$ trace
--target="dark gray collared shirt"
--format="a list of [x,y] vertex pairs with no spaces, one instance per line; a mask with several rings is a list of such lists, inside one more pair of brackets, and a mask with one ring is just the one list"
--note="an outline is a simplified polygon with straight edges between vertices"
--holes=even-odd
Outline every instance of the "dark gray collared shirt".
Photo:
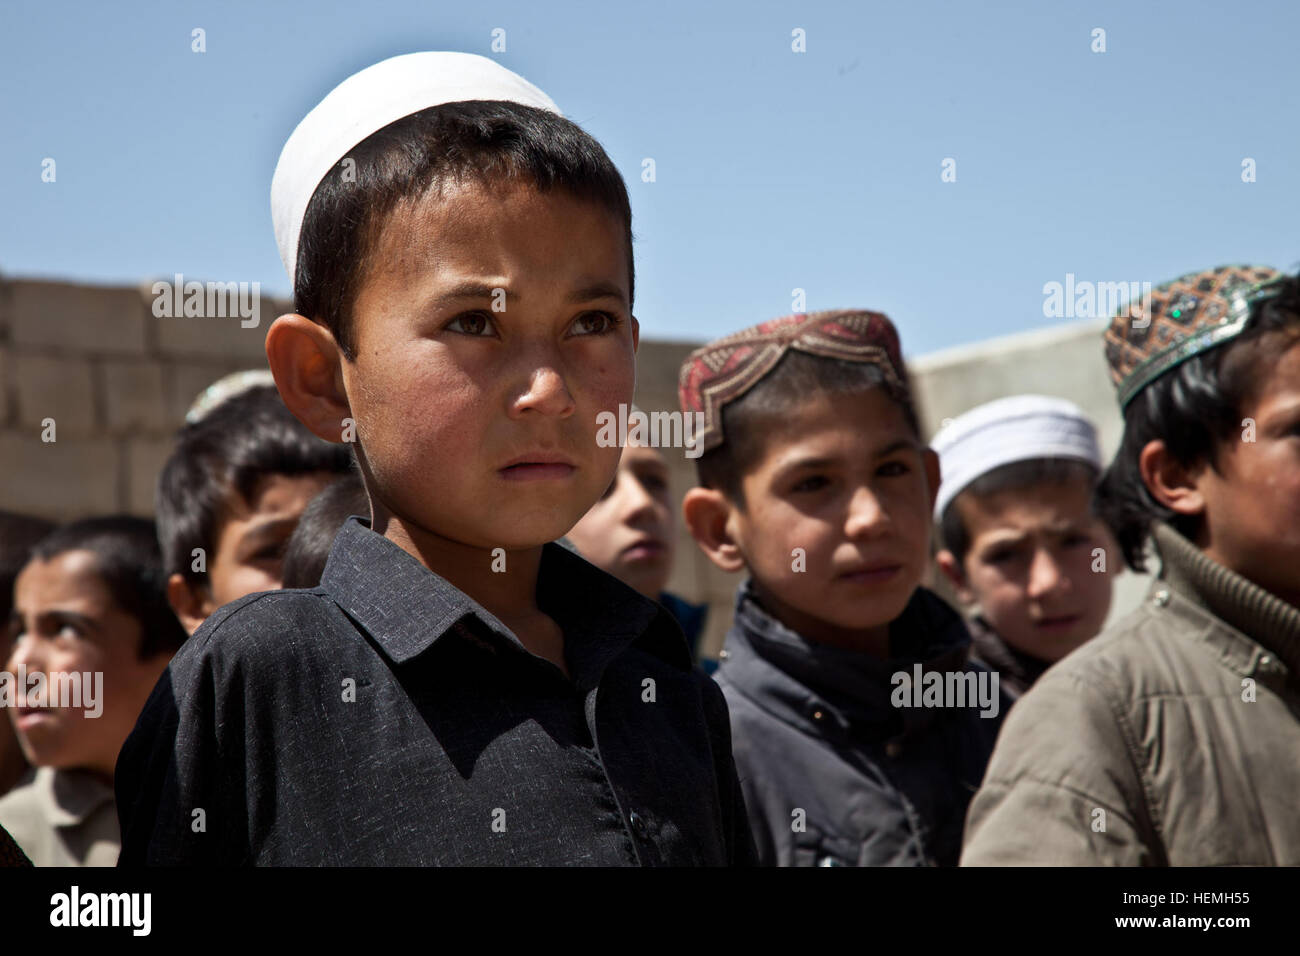
[[354,517],[340,530],[318,589],[257,593],[221,609],[184,645],[153,692],[117,763],[116,788],[124,841],[119,864],[401,865],[442,864],[551,865],[718,865],[752,863],[756,859],[731,752],[726,704],[716,684],[693,670],[682,634],[668,612],[559,545],[545,545],[537,585],[538,606],[563,628],[569,679],[554,665],[529,653],[495,616]]

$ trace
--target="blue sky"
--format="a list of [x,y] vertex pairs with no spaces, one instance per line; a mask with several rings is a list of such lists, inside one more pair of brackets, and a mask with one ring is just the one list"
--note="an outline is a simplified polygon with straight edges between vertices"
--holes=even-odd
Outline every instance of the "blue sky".
[[[854,306],[885,310],[898,324],[909,356],[1069,320],[1043,318],[1043,284],[1074,275],[1091,281],[1159,281],[1226,261],[1300,266],[1300,63],[1295,56],[1300,4],[1285,2],[764,3],[440,2],[62,2],[5,0],[0,15],[0,272],[99,283],[133,283],[160,276],[259,282],[266,293],[289,294],[270,223],[269,185],[279,151],[296,122],[345,76],[389,56],[428,48],[489,54],[493,28],[506,30],[506,51],[495,58],[546,90],[566,113],[600,140],[629,181],[637,240],[637,313],[645,337],[702,340],[792,311],[792,289],[805,289],[807,309]],[[207,53],[190,51],[194,27],[205,29]],[[941,182],[941,162],[956,159],[957,182]],[[57,182],[40,181],[45,157],[57,162]],[[656,160],[656,182],[640,181],[645,156]],[[1092,30],[1106,30],[1106,53],[1092,53]],[[1257,181],[1242,183],[1242,160],[1255,159]],[[806,53],[790,49],[795,27],[806,31]]]

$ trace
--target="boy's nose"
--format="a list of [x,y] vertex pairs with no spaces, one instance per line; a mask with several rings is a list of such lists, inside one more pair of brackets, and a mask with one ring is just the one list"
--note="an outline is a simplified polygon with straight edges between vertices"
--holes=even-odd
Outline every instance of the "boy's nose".
[[1030,568],[1027,592],[1030,597],[1036,598],[1049,593],[1059,587],[1063,580],[1060,567],[1050,551],[1044,548],[1039,548],[1035,553]]
[[544,414],[562,416],[572,414],[577,405],[568,388],[563,374],[554,366],[549,365],[537,368],[530,373],[526,390],[516,398],[513,404],[515,412],[536,411]]
[[629,474],[621,473],[618,480],[617,492],[623,499],[626,511],[630,515],[635,515],[653,508],[655,502],[654,498],[639,480]]
[[28,672],[42,671],[44,667],[44,654],[42,650],[43,642],[35,639],[30,636],[24,636],[21,640],[17,641],[12,648],[6,663],[6,669],[14,673],[22,667]]
[[852,537],[873,532],[888,521],[888,517],[875,494],[869,488],[861,487],[851,496],[845,527],[846,536]]

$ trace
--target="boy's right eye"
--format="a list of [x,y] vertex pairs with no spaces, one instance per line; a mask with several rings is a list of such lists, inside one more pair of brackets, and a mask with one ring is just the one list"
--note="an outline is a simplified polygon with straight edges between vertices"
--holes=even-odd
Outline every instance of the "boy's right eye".
[[792,487],[791,491],[795,493],[816,491],[825,486],[828,482],[824,476],[814,475],[805,478],[801,480]]
[[458,315],[447,324],[446,328],[468,335],[482,337],[491,325],[491,318],[485,312],[475,311]]

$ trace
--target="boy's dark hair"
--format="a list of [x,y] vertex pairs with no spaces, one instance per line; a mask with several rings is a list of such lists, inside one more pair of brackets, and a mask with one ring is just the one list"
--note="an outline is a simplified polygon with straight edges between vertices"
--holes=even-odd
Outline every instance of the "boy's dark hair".
[[32,548],[55,529],[56,525],[48,520],[6,511],[0,511],[0,632],[7,623],[12,609],[14,580],[30,557]]
[[223,401],[201,419],[179,430],[175,447],[160,475],[156,497],[157,523],[165,573],[181,573],[193,587],[207,583],[207,572],[193,570],[193,550],[200,547],[211,560],[226,510],[235,494],[248,503],[259,481],[267,475],[293,476],[321,472],[347,473],[353,464],[349,447],[328,442],[315,436],[290,413],[273,386],[256,386]]
[[32,550],[32,560],[48,561],[69,551],[84,550],[94,553],[97,574],[103,581],[117,606],[139,622],[142,638],[138,656],[141,660],[160,653],[173,654],[188,637],[168,602],[166,590],[167,575],[163,571],[155,522],[142,518],[123,515],[83,519],[59,528],[39,542]]
[[366,516],[370,511],[369,501],[359,474],[355,471],[337,479],[317,494],[305,508],[294,531],[287,544],[282,566],[282,586],[287,589],[316,587],[319,583],[335,537],[346,519],[355,514]]
[[1044,484],[1060,484],[1077,480],[1085,481],[1091,490],[1098,478],[1098,471],[1086,461],[1070,458],[1036,458],[1004,464],[982,475],[964,488],[949,502],[941,517],[938,537],[943,547],[953,553],[959,567],[963,567],[972,542],[957,504],[968,496],[977,498]]
[[1095,494],[1095,509],[1115,535],[1130,569],[1145,571],[1144,546],[1154,521],[1165,521],[1191,541],[1198,536],[1203,518],[1176,514],[1155,500],[1140,474],[1139,455],[1149,441],[1161,439],[1172,456],[1180,465],[1191,469],[1204,462],[1218,472],[1218,457],[1224,443],[1241,436],[1244,410],[1256,397],[1279,358],[1300,336],[1300,277],[1289,276],[1280,284],[1279,291],[1254,305],[1244,331],[1229,343],[1197,355],[1154,380],[1133,398],[1126,411],[1124,434],[1116,456],[1102,477]]
[[504,180],[527,181],[543,192],[558,189],[606,208],[626,226],[630,307],[634,280],[630,204],[623,178],[597,141],[572,122],[546,110],[505,101],[466,101],[424,109],[394,122],[367,137],[347,154],[354,164],[355,181],[344,179],[339,164],[319,184],[306,208],[298,246],[293,296],[295,312],[323,323],[332,333],[349,361],[355,357],[354,305],[386,222],[400,204],[413,202],[431,189],[468,181],[491,185]]
[[912,432],[919,440],[920,432],[916,411],[910,401],[900,401],[889,392],[883,372],[875,364],[849,361],[790,349],[751,390],[722,409],[723,443],[696,459],[697,477],[702,486],[720,491],[739,508],[744,509],[742,478],[762,459],[769,424],[816,394],[832,395],[851,394],[881,387],[901,409]]

